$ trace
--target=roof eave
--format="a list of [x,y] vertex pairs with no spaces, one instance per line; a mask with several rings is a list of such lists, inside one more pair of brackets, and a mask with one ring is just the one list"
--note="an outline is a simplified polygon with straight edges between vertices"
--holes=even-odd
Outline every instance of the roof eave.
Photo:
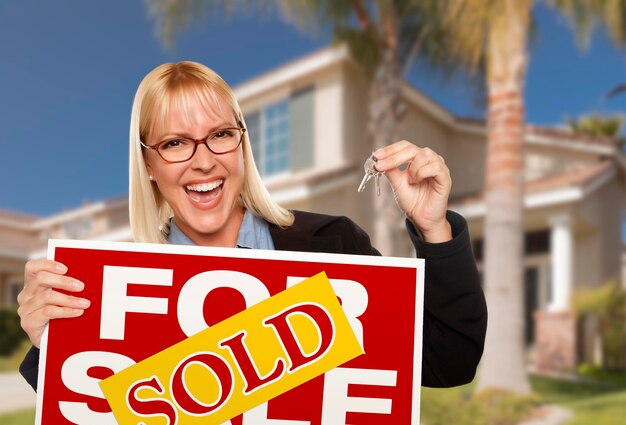
[[349,59],[349,52],[346,45],[342,45],[338,47],[332,46],[322,49],[304,57],[269,71],[259,76],[238,85],[233,88],[234,93],[239,102],[243,102],[249,99],[282,85],[287,84],[303,76],[311,74]]
[[[531,193],[526,194],[524,198],[524,209],[530,210],[580,202],[609,182],[617,175],[617,169],[612,167],[589,182],[565,187]],[[486,204],[484,200],[464,203],[450,203],[449,207],[463,216],[468,219],[483,218],[486,213]]]

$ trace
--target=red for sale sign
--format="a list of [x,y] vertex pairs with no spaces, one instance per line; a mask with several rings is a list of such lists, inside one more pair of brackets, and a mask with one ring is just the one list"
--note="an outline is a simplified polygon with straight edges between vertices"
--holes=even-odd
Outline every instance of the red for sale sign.
[[[99,385],[101,381],[315,275],[324,272],[340,302],[349,323],[365,353],[226,422],[233,425],[418,424],[421,372],[424,262],[418,259],[254,250],[107,242],[50,240],[48,257],[67,265],[69,275],[86,283],[82,296],[91,300],[91,305],[80,318],[51,321],[42,340],[36,424],[117,424]],[[145,424],[166,424],[165,417],[156,417]]]

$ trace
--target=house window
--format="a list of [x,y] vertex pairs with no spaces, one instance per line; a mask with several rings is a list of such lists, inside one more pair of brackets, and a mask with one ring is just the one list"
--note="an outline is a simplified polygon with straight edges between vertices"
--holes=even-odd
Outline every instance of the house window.
[[288,101],[281,101],[281,102],[270,105],[260,111],[248,116],[246,120],[252,147],[254,158],[260,173],[263,177],[267,177],[290,171],[290,147],[289,106]]
[[251,143],[254,159],[262,177],[269,177],[308,168],[313,165],[313,141],[314,87],[307,87],[293,93],[289,98],[266,106],[262,109],[250,114],[246,114],[246,123]]
[[10,287],[9,297],[8,304],[9,306],[13,306],[17,305],[17,297],[21,291],[24,285],[22,281],[17,281],[19,282],[13,282]]
[[263,152],[263,169],[266,175],[272,175],[289,170],[289,126],[288,103],[285,101],[271,106],[266,109],[265,114],[264,137],[265,144]]

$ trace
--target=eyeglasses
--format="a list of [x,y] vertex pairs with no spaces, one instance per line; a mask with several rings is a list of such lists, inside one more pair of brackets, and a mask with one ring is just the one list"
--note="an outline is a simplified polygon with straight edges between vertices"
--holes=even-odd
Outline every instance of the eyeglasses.
[[213,154],[223,154],[231,152],[238,148],[242,141],[247,128],[239,127],[232,128],[224,128],[213,131],[204,139],[195,139],[180,137],[165,140],[153,145],[148,145],[140,142],[145,149],[155,150],[163,160],[169,163],[177,163],[187,161],[193,157],[199,144],[204,144]]

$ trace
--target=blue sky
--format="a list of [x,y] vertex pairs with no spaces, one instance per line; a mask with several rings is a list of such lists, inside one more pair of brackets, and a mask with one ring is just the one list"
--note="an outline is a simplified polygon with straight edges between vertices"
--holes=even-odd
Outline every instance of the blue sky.
[[[155,34],[142,0],[78,1],[59,0],[54,2],[24,0],[19,2],[5,1],[0,4],[0,179],[0,208],[40,215],[45,215],[76,207],[87,201],[96,201],[127,194],[127,146],[130,109],[134,92],[143,75],[160,63],[186,59],[202,62],[216,70],[233,86],[259,74],[326,45],[330,37],[307,35],[275,19],[209,19],[203,24],[196,24],[180,36],[173,51],[165,52]],[[539,31],[533,44],[526,88],[527,121],[534,124],[553,125],[563,122],[564,115],[576,116],[591,111],[626,111],[626,94],[607,102],[600,102],[603,93],[626,79],[626,51],[615,49],[604,34],[597,32],[588,51],[578,50],[568,25],[548,9],[540,8],[537,13]],[[459,84],[444,86],[435,79],[412,74],[410,79],[424,92],[454,113],[465,116],[483,117],[483,111],[473,106],[470,90]]]

